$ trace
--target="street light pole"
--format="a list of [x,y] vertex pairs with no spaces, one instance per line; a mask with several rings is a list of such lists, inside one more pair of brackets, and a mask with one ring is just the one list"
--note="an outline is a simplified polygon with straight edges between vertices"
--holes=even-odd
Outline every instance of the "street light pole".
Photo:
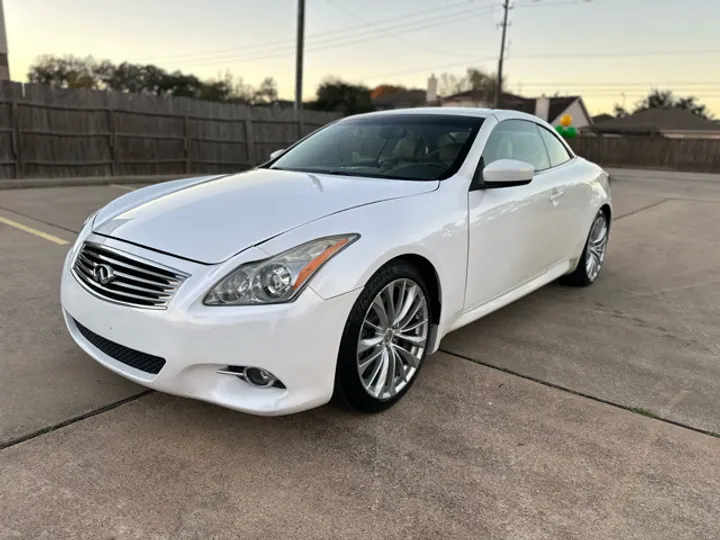
[[294,109],[300,111],[302,108],[303,65],[304,41],[305,11],[305,0],[298,0],[297,11],[297,32],[296,55],[296,69],[295,92],[295,98]]
[[510,0],[504,0],[503,4],[504,16],[503,14],[502,33],[501,44],[497,75],[495,99],[495,108],[499,108],[500,106],[502,90],[503,65],[506,41],[506,34],[508,23],[508,15],[510,7]]

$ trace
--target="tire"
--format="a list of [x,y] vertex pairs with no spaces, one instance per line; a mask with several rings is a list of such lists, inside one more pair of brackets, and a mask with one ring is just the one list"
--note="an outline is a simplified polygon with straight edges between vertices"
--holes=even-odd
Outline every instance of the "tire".
[[[363,413],[378,413],[391,407],[405,395],[415,382],[426,355],[432,317],[430,295],[421,274],[415,267],[403,261],[388,264],[373,275],[356,301],[346,323],[340,345],[335,378],[335,398],[343,404]],[[384,325],[380,315],[384,310],[387,319],[394,319],[396,327],[405,327],[405,332],[392,328],[392,324]],[[387,300],[391,291],[395,302],[394,317],[389,317],[391,310]],[[402,317],[405,306],[400,294],[405,293],[405,302],[410,302],[414,290],[415,296],[409,309]],[[387,384],[380,384],[384,374],[389,374],[393,367],[393,377],[384,376]],[[404,336],[412,338],[413,342],[404,340]],[[379,298],[383,309],[376,305]],[[379,393],[373,391],[381,386]]]
[[[601,270],[605,260],[608,241],[610,224],[607,215],[601,209],[593,219],[582,254],[574,271],[560,279],[562,283],[573,286],[584,287],[592,285],[597,279]],[[591,260],[594,260],[595,269]]]

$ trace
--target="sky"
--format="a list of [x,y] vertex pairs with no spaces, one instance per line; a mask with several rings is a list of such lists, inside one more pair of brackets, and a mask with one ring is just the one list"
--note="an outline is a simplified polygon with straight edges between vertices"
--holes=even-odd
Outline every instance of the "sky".
[[[515,0],[509,18],[507,56],[504,69],[508,91],[531,97],[556,94],[582,96],[592,115],[610,111],[616,102],[631,108],[654,87],[672,90],[678,96],[694,95],[720,118],[720,0]],[[88,56],[120,62],[152,63],[171,70],[178,69],[207,79],[229,72],[256,86],[265,76],[276,79],[281,98],[294,98],[297,0],[76,0],[4,0],[11,79],[25,81],[29,65],[42,54]],[[452,73],[460,75],[470,66],[495,73],[500,44],[501,0],[306,0],[306,38],[303,96],[311,99],[320,81],[331,76],[372,87],[385,83],[425,88],[430,74]]]

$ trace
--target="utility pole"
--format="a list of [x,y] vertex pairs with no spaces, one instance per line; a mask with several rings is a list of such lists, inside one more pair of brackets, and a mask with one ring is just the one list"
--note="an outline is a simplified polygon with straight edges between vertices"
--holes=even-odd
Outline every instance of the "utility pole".
[[8,48],[3,5],[2,0],[0,0],[0,80],[10,80],[8,57]]
[[305,0],[298,0],[297,11],[297,32],[296,55],[296,69],[295,92],[295,101],[294,106],[295,110],[300,111],[302,107],[303,67],[304,39],[305,13]]
[[508,24],[508,15],[510,8],[510,0],[503,0],[503,12],[502,33],[500,53],[498,64],[498,68],[496,85],[495,104],[495,108],[499,108],[501,99],[502,90],[503,68],[506,40],[506,32]]

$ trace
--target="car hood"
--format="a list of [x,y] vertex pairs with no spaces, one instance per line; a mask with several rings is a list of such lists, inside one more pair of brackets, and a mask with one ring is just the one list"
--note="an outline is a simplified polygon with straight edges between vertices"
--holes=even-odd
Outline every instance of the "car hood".
[[[206,264],[215,264],[226,260],[244,250],[306,223],[349,209],[382,201],[426,193],[437,189],[439,182],[406,181],[261,169],[255,169],[241,174],[176,181],[166,188],[154,186],[129,194],[135,196],[108,206],[99,213],[92,228],[95,233]],[[332,230],[328,235],[355,231]]]

